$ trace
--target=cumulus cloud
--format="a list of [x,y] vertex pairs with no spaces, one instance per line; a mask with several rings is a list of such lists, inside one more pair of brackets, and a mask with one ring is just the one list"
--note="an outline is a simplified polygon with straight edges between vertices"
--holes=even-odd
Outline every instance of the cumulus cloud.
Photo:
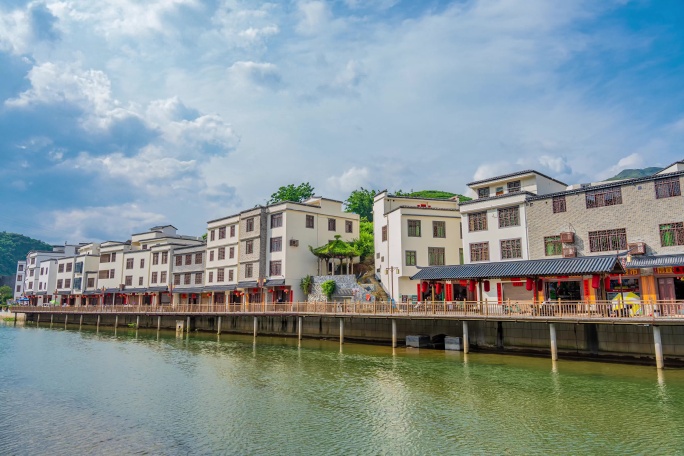
[[572,168],[568,165],[566,157],[556,157],[545,155],[538,157],[539,163],[544,167],[552,171],[557,174],[572,174]]
[[276,65],[267,62],[237,61],[228,70],[229,74],[240,84],[250,83],[259,86],[274,88],[281,84],[281,76]]
[[314,34],[323,30],[331,17],[331,13],[327,4],[323,1],[301,1],[298,5],[300,19],[297,25],[297,29],[300,33],[309,35]]
[[611,177],[626,169],[637,169],[645,167],[644,159],[640,154],[635,152],[627,156],[620,159],[617,164],[613,165],[609,169],[605,171],[600,173],[599,175],[603,179]]
[[339,176],[330,176],[327,180],[327,184],[333,190],[344,192],[350,192],[363,186],[368,186],[370,178],[370,173],[367,167],[351,167]]

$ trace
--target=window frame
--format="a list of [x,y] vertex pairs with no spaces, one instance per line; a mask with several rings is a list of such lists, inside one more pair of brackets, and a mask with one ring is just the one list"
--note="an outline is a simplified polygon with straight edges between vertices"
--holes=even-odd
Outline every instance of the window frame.
[[589,252],[614,252],[627,249],[627,236],[625,227],[616,229],[590,231],[588,235]]
[[[500,240],[500,252],[501,260],[518,259],[523,259],[522,244],[522,238],[514,238],[512,239],[506,239]],[[504,252],[506,252],[506,257],[504,253]]]
[[563,248],[561,239],[561,235],[554,235],[550,236],[546,236],[543,238],[544,246],[544,250],[545,256],[553,256],[562,255],[562,248]]
[[428,247],[428,266],[441,266],[445,265],[445,254],[446,252],[444,247]]
[[498,224],[499,228],[518,227],[520,226],[520,206],[512,206],[511,207],[499,208],[497,210]]
[[417,219],[408,219],[407,222],[407,236],[410,237],[422,237],[421,234],[421,220]]
[[417,264],[417,251],[415,250],[406,250],[405,253],[405,265],[408,266],[416,266]]
[[468,218],[468,228],[469,232],[486,231],[488,230],[488,213],[485,209],[485,211],[481,211],[467,214]]
[[619,205],[623,204],[621,186],[614,186],[593,190],[587,190],[585,193],[585,200],[586,208],[589,209]]
[[[490,261],[489,241],[484,241],[486,242],[471,243],[469,244],[470,262],[481,262]],[[476,256],[481,256],[481,258],[476,258]]]
[[434,221],[432,222],[433,228],[433,238],[446,238],[446,222],[444,221]]

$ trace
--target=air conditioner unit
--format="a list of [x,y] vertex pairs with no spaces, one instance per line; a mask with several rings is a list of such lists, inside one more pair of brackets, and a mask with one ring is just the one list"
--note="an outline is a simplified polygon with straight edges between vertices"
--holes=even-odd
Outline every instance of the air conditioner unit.
[[289,242],[289,245],[293,247],[298,247],[299,243],[299,241],[295,239],[291,239]]
[[572,258],[576,257],[577,253],[575,247],[565,247],[562,249],[563,257],[566,258]]
[[630,254],[633,255],[642,255],[646,253],[646,244],[643,242],[635,242],[633,243],[628,243],[628,249]]
[[575,242],[574,237],[574,232],[562,232],[561,234],[560,232],[561,242],[567,244],[572,244]]

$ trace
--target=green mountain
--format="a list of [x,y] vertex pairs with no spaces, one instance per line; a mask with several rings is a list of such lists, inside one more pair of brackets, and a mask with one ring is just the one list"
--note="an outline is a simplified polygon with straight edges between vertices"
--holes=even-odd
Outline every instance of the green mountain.
[[14,275],[16,272],[17,262],[25,259],[29,251],[34,250],[52,250],[52,246],[41,241],[30,238],[19,234],[3,232],[0,232],[0,275]]
[[649,167],[641,169],[626,169],[622,171],[616,175],[606,180],[614,180],[635,178],[644,177],[652,175],[657,172],[663,168],[657,167]]
[[449,199],[455,196],[459,196],[459,202],[468,201],[472,199],[468,197],[460,194],[443,191],[435,190],[423,190],[419,191],[403,192],[400,190],[396,192],[396,196],[404,196],[421,198],[444,199]]

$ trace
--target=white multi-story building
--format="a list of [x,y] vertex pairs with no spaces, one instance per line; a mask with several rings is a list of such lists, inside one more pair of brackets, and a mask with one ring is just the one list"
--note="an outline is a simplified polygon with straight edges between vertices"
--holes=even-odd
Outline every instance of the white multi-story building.
[[[206,245],[201,244],[192,246],[180,247],[175,247],[174,252],[172,271],[173,281],[173,302],[179,304],[207,304],[211,303],[212,292],[204,289],[205,262],[206,252]],[[223,292],[218,295],[223,296]],[[218,303],[222,303],[219,298]]]
[[[46,304],[51,300],[55,290],[57,269],[50,268],[49,261],[55,260],[55,267],[57,259],[74,255],[78,246],[74,245],[54,246],[52,251],[41,251],[37,250],[31,251],[27,254],[24,279],[23,295],[29,298],[31,305],[41,305]],[[46,275],[46,271],[50,271],[53,275],[52,280]]]
[[238,214],[207,222],[208,226],[204,277],[206,290],[214,293],[214,303],[241,303],[241,296],[235,292],[238,282],[237,278],[238,262],[239,237],[238,233],[240,216]]
[[419,266],[451,265],[463,264],[461,218],[458,199],[435,199],[398,196],[382,191],[375,196],[373,210],[376,273],[386,291],[396,301],[408,301],[425,298],[419,294],[428,292],[418,289],[419,283],[410,279],[418,270]]
[[26,271],[26,261],[18,261],[17,266],[15,277],[14,296],[13,296],[15,301],[19,299],[23,296],[24,292],[24,282]]

